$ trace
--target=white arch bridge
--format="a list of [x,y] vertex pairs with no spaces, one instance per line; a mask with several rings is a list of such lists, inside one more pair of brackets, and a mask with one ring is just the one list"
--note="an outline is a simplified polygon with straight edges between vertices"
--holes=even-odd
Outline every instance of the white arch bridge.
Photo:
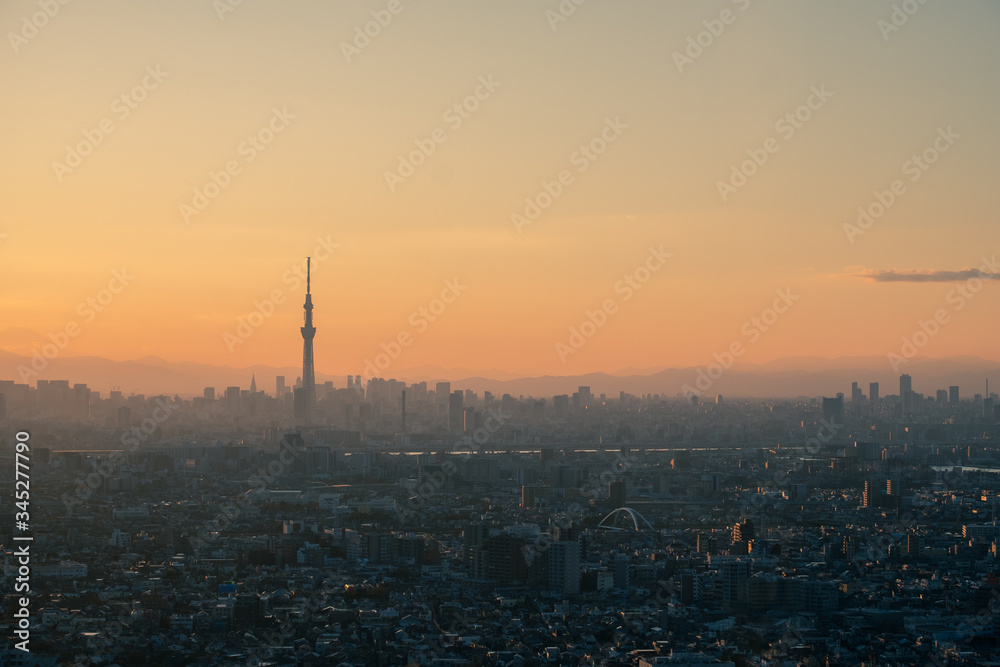
[[[603,529],[615,531],[635,530],[633,531],[655,530],[649,521],[639,513],[633,509],[628,507],[622,507],[612,511],[600,521],[597,527]],[[619,524],[626,524],[623,526]]]

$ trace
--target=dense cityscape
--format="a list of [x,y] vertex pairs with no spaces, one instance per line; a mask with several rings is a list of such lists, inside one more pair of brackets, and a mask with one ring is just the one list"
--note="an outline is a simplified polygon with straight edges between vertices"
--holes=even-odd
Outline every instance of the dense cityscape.
[[733,0],[636,1],[544,0],[182,1],[4,0],[0,155],[0,424],[0,667],[1000,667],[1000,392],[997,156],[1000,152],[1000,2]]
[[[34,611],[30,653],[7,651],[1,664],[20,665],[623,665],[982,665],[1000,659],[993,599],[1000,595],[996,506],[1000,493],[1000,400],[953,385],[925,397],[901,374],[897,393],[883,395],[877,382],[824,398],[762,401],[688,395],[594,395],[589,388],[545,398],[477,393],[456,386],[348,376],[344,387],[314,382],[312,302],[307,283],[301,378],[274,377],[273,391],[233,386],[190,398],[100,392],[64,380],[0,381],[0,423],[4,424],[4,464],[15,469],[15,452],[31,451],[31,524],[3,525],[3,535],[31,532],[30,604]],[[29,581],[18,555],[29,552],[5,538],[4,571],[8,581]],[[11,634],[19,627],[12,593],[3,616]],[[14,481],[3,481],[5,497],[15,497]]]
[[[913,664],[985,664],[995,651],[996,503],[1000,490],[995,446],[1000,432],[993,398],[910,395],[911,412],[899,395],[798,401],[702,402],[655,396],[592,396],[587,388],[549,400],[485,396],[373,378],[364,387],[352,377],[346,389],[319,388],[317,409],[338,427],[284,428],[294,410],[288,386],[282,396],[236,388],[187,400],[164,396],[100,396],[81,385],[40,381],[36,389],[5,383],[6,425],[16,421],[33,434],[35,660],[50,650],[53,664],[135,664],[141,654],[152,664],[543,664],[795,664],[805,654],[818,664]],[[5,573],[16,573],[8,541]]]

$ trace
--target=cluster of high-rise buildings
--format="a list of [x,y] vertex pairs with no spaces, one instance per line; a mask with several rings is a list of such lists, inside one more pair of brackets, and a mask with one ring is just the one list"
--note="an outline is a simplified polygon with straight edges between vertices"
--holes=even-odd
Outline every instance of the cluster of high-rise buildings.
[[[0,382],[0,428],[8,441],[15,427],[32,431],[32,510],[35,607],[33,665],[73,664],[96,658],[109,664],[517,666],[532,664],[754,666],[788,665],[989,664],[1000,660],[1000,622],[993,616],[1000,593],[1000,419],[994,394],[961,399],[957,385],[925,398],[903,374],[897,396],[852,384],[851,398],[693,401],[657,395],[594,395],[589,387],[547,398],[478,393],[451,384],[349,376],[344,387],[315,383],[311,288],[307,277],[302,375],[291,385],[276,377],[273,395],[251,382],[188,398],[101,393],[63,381]],[[4,573],[17,574],[13,543],[3,542]],[[0,456],[13,469],[10,448]]]
[[[878,382],[869,383],[869,392],[866,396],[858,382],[852,382],[850,406],[856,409],[866,405],[869,410],[892,410],[901,418],[915,414],[926,413],[945,408],[957,409],[961,403],[959,386],[953,384],[946,389],[938,389],[934,396],[926,396],[913,390],[912,377],[908,374],[902,374],[899,379],[899,395],[881,396]],[[981,410],[982,419],[988,422],[1000,421],[1000,399],[997,394],[989,392],[988,380],[986,380],[985,394],[975,393],[971,403]],[[834,398],[823,398],[823,417],[832,423],[843,423],[845,411],[848,407],[843,393],[838,393]]]

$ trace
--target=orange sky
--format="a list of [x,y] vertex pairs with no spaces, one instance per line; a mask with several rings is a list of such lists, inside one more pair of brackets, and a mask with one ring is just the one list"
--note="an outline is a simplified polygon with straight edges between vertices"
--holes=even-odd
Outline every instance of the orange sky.
[[[1000,8],[988,2],[926,4],[897,31],[885,32],[892,2],[588,2],[562,22],[552,18],[560,3],[517,0],[501,3],[409,2],[348,62],[343,45],[390,3],[246,2],[220,18],[210,2],[68,3],[30,38],[14,41],[0,58],[7,103],[1,106],[0,219],[0,349],[27,354],[50,333],[80,325],[62,354],[131,359],[148,356],[232,365],[300,363],[302,286],[282,276],[324,241],[338,246],[325,261],[314,260],[316,360],[321,373],[356,372],[401,333],[413,336],[392,367],[435,365],[540,374],[707,363],[734,341],[749,342],[742,328],[787,288],[801,297],[746,349],[747,362],[796,355],[885,355],[943,307],[951,319],[921,352],[929,356],[972,354],[999,360],[992,333],[1000,300],[992,283],[956,309],[953,280],[874,281],[853,275],[866,270],[951,271],[977,266],[1000,250],[995,201],[999,46],[993,36]],[[610,298],[617,308],[581,347],[562,361],[556,347]],[[900,180],[895,203],[852,243],[843,226]],[[628,300],[616,284],[646,262],[651,245],[672,255]],[[240,321],[276,291],[284,301],[243,342],[226,344]],[[425,330],[411,317],[456,279],[467,287]],[[23,34],[37,3],[17,0],[0,7],[3,32]],[[677,57],[725,11],[732,21],[678,72]],[[135,277],[89,320],[87,306],[122,268]],[[519,232],[512,221],[545,187],[559,196]],[[719,185],[746,159],[765,156],[753,175],[723,199]],[[195,189],[203,190],[213,175],[227,185],[195,216]],[[386,178],[419,145],[429,152],[406,178]],[[67,147],[81,145],[89,154],[67,170]],[[924,170],[911,161],[926,150],[937,160]],[[594,140],[603,153],[588,159],[580,149]],[[948,127],[958,139],[934,143]]]

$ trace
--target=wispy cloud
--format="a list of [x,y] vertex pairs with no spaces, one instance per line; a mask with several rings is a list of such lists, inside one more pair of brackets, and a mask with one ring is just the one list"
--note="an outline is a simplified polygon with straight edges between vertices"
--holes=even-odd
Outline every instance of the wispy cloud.
[[849,274],[856,277],[863,278],[873,282],[899,282],[932,283],[961,282],[974,278],[987,279],[993,279],[1000,278],[1000,274],[992,273],[987,273],[980,269],[965,268],[957,271],[941,270],[881,270],[863,269]]

